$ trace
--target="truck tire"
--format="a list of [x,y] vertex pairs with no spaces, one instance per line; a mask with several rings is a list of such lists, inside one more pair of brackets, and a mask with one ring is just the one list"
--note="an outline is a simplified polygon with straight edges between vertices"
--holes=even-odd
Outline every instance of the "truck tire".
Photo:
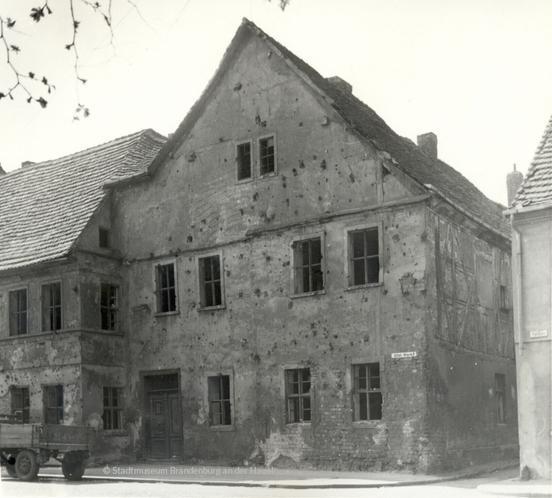
[[6,470],[9,476],[15,478],[17,477],[17,473],[15,469],[15,464],[6,463],[5,466],[6,466]]
[[31,450],[25,449],[18,452],[16,457],[15,466],[15,470],[18,478],[24,481],[31,481],[36,479],[39,469],[39,465],[37,456],[35,452]]
[[84,473],[86,464],[85,459],[75,456],[68,456],[71,454],[67,454],[62,461],[62,471],[65,478],[70,481],[76,481],[81,480]]

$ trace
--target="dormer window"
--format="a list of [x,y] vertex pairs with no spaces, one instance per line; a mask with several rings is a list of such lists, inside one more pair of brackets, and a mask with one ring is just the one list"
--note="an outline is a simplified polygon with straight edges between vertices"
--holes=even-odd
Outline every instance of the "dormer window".
[[99,238],[99,247],[105,249],[111,248],[110,247],[110,233],[109,229],[104,228],[100,227],[98,232]]

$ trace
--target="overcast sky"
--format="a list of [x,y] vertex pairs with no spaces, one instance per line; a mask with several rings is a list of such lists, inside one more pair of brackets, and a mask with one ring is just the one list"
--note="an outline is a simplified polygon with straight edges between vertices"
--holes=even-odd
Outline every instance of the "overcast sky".
[[[210,79],[243,16],[250,19],[325,76],[339,75],[353,85],[353,92],[377,112],[397,133],[415,140],[418,134],[433,130],[439,137],[439,156],[467,177],[492,199],[505,203],[505,176],[514,163],[525,173],[552,111],[552,0],[293,0],[283,13],[274,0],[135,0],[139,13],[125,0],[113,0],[114,42],[99,17],[77,0],[77,18],[82,21],[80,33],[81,73],[89,82],[79,87],[73,79],[71,53],[62,48],[71,39],[67,0],[50,0],[53,15],[35,25],[26,12],[40,2],[24,0],[0,0],[0,15],[18,19],[14,41],[23,49],[15,60],[21,69],[47,75],[57,87],[46,110],[21,98],[0,100],[0,162],[5,169],[14,170],[24,160],[40,161],[67,154],[148,127],[165,134],[173,132]],[[77,101],[90,106],[90,118],[77,122],[71,121]],[[0,92],[11,79],[4,65],[0,65]]]

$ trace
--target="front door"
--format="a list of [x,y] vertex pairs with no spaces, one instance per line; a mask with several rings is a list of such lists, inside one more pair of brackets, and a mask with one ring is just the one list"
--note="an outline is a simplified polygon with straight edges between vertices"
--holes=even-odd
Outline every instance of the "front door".
[[146,408],[146,444],[148,457],[154,459],[168,459],[180,457],[182,448],[182,422],[180,404],[180,398],[178,390],[178,374],[163,374],[159,375],[145,376],[144,381]]

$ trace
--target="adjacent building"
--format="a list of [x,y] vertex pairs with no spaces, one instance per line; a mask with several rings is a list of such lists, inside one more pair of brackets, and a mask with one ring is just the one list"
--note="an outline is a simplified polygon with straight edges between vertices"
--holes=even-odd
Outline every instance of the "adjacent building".
[[512,256],[517,377],[519,389],[518,400],[520,463],[523,477],[552,478],[552,426],[552,372],[551,368],[552,350],[552,121],[551,117],[528,172],[508,212],[512,226]]
[[[36,182],[26,169],[0,177],[0,196],[19,175],[21,190],[29,182],[40,183],[32,197],[41,218],[30,212],[21,231],[16,206],[4,212],[11,220],[0,227],[14,250],[0,253],[0,300],[3,319],[0,346],[0,411],[18,404],[29,388],[30,419],[44,420],[51,406],[49,383],[58,386],[56,406],[64,422],[86,422],[98,427],[98,454],[247,464],[300,465],[342,469],[395,468],[429,471],[517,455],[516,389],[511,298],[510,233],[500,205],[486,198],[473,184],[437,157],[437,137],[432,133],[418,136],[418,145],[396,134],[374,111],[356,98],[350,85],[339,77],[325,78],[248,20],[243,21],[208,87],[167,142],[149,130],[133,137],[148,140],[142,151],[128,152],[139,167],[105,184],[95,208],[83,201],[74,207],[88,206],[89,221],[80,225],[62,261],[16,263],[19,243],[37,249],[51,240],[49,232],[33,239],[31,227],[46,219],[48,205],[69,216],[74,210],[43,198],[50,182]],[[56,306],[61,307],[62,325],[43,330]],[[103,163],[101,147],[91,150],[89,172]],[[45,285],[59,281],[64,274],[62,302]],[[57,180],[70,188],[62,173]],[[39,175],[45,165],[30,170]],[[26,319],[31,326],[17,330]]]

